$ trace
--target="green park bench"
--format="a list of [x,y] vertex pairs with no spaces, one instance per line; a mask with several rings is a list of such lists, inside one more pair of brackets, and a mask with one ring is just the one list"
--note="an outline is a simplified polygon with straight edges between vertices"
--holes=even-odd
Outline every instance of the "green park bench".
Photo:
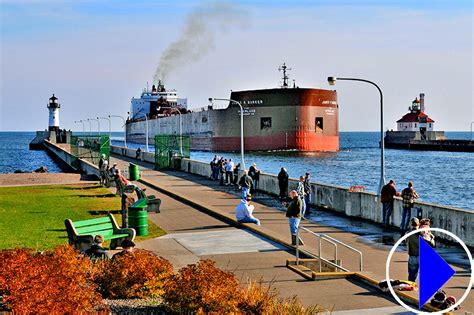
[[111,240],[110,248],[113,249],[117,248],[124,239],[134,240],[136,233],[133,228],[119,228],[112,214],[109,213],[107,217],[98,218],[78,221],[73,222],[73,221],[69,219],[65,220],[65,224],[70,245],[74,245],[75,248],[81,251],[85,251],[92,245],[94,237],[97,235],[103,236],[105,240]]

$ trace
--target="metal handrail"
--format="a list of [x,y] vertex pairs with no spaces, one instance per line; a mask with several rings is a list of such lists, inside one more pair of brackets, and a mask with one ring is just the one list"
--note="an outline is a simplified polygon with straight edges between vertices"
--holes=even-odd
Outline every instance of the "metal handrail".
[[[308,229],[301,226],[299,226],[297,230],[296,241],[296,263],[298,266],[299,262],[299,230],[302,229],[311,234],[317,237],[318,237],[319,242],[319,246],[318,250],[319,254],[318,256],[320,273],[322,268],[321,264],[322,262],[321,247],[322,247],[321,240],[323,240],[329,243],[334,246],[334,262],[335,262],[334,266],[338,267],[337,262],[337,244],[330,240],[322,237],[324,235],[316,233]],[[331,262],[326,260],[324,261],[331,264]]]
[[[299,265],[299,251],[300,253],[299,244],[299,233],[301,229],[317,237],[318,239],[319,245],[317,257],[319,261],[319,272],[323,271],[322,270],[322,262],[323,260],[328,264],[338,269],[345,271],[350,271],[346,268],[342,267],[342,264],[340,265],[337,264],[337,259],[338,255],[337,250],[337,243],[359,254],[360,259],[359,260],[359,268],[361,272],[363,269],[363,258],[362,252],[349,245],[345,244],[345,243],[324,234],[319,234],[312,231],[304,227],[299,226],[297,230],[296,241],[296,264]],[[322,247],[322,240],[327,242],[334,246],[334,263],[322,257],[321,249]]]

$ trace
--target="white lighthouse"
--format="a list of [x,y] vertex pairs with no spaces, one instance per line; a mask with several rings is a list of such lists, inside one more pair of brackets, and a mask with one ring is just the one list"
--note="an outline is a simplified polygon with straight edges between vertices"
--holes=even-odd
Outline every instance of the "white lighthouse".
[[49,110],[49,131],[59,131],[59,111],[60,105],[58,101],[58,98],[53,94],[51,98],[49,98],[49,102],[47,106]]

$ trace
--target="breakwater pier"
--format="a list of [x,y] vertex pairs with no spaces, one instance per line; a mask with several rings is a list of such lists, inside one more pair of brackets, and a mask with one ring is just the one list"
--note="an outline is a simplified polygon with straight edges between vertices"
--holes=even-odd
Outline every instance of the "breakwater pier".
[[[238,192],[229,187],[222,188],[209,179],[209,166],[205,163],[183,159],[174,163],[174,170],[156,171],[154,154],[142,152],[141,159],[135,159],[135,150],[112,146],[110,163],[117,163],[120,169],[126,169],[131,161],[140,166],[141,178],[137,184],[153,194],[159,195],[162,200],[162,211],[158,214],[150,214],[150,218],[170,233],[164,237],[143,242],[138,246],[152,250],[173,262],[178,267],[202,258],[214,259],[222,268],[236,272],[239,276],[270,283],[283,295],[292,295],[297,292],[299,298],[307,305],[315,303],[344,314],[359,314],[371,308],[379,314],[389,314],[403,311],[389,295],[383,294],[374,287],[374,282],[385,279],[385,263],[389,249],[364,240],[360,235],[324,224],[304,220],[302,226],[316,233],[329,235],[361,251],[363,256],[362,278],[342,277],[329,277],[325,280],[310,281],[289,269],[285,268],[286,261],[294,260],[295,250],[290,241],[287,221],[281,208],[266,205],[278,187],[274,175],[262,174],[260,182],[261,196],[256,198],[254,215],[261,220],[263,226],[237,223],[235,219],[235,207],[239,201]],[[312,183],[312,187],[317,206],[352,219],[380,222],[380,205],[376,202],[374,193],[348,192],[347,188]],[[455,219],[457,210],[435,205],[423,204],[427,212],[442,216],[448,211],[450,219],[441,217],[449,229],[472,229],[472,212],[461,210],[459,224]],[[75,161],[77,170],[92,175],[99,175],[98,168],[86,159],[75,159],[67,146],[45,142],[46,147],[66,161]],[[391,277],[401,279],[406,278],[407,254],[403,251],[395,253],[392,263]],[[460,293],[465,286],[467,270],[458,266],[458,273],[445,288],[452,294]],[[359,272],[359,260],[353,253],[339,249],[338,258],[347,270]],[[315,256],[318,252],[318,242],[309,234],[303,234],[304,250]],[[330,260],[333,254],[332,247],[323,247],[322,255]],[[468,299],[463,305],[464,310],[474,310],[474,302]],[[472,240],[466,235],[460,237],[472,246]],[[416,300],[416,293],[412,292],[406,295],[412,299]],[[400,201],[396,201],[395,209],[400,206]],[[292,180],[289,186],[296,184]],[[395,212],[394,219],[400,213]],[[394,225],[400,224],[395,220]]]

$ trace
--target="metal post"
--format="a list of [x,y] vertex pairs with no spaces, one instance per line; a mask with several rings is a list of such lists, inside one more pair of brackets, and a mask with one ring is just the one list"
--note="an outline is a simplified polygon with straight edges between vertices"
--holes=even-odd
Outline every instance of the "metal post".
[[322,270],[322,264],[321,249],[321,238],[319,235],[319,247],[318,251],[319,267],[319,271],[321,274]]
[[101,120],[97,119],[90,118],[90,120],[93,120],[98,122],[98,135],[100,138],[100,121]]
[[180,153],[181,157],[183,156],[182,145],[182,115],[179,109],[177,108],[173,108],[173,110],[176,110],[178,112],[179,116],[179,127],[180,143]]
[[300,229],[298,225],[296,237],[296,265],[299,265],[299,233]]
[[92,135],[92,130],[91,123],[90,119],[85,120],[89,122],[89,135]]
[[107,117],[97,117],[97,119],[103,119],[108,120],[109,130],[109,141],[112,141],[110,140],[111,138],[111,119]]
[[382,187],[385,185],[385,162],[384,147],[385,149],[384,140],[384,125],[383,102],[383,95],[382,91],[378,85],[371,81],[363,79],[352,78],[328,77],[328,81],[330,85],[334,85],[337,80],[341,80],[356,81],[368,83],[376,87],[379,92],[380,96],[380,137],[381,159],[381,172],[379,185],[378,194],[380,195]]
[[470,137],[470,141],[473,141],[473,129],[474,121],[472,121],[471,124],[471,130]]
[[121,118],[123,122],[124,132],[124,142],[125,148],[127,148],[126,135],[126,120],[123,116],[117,115],[110,115],[107,117],[111,118],[109,117],[114,117]]
[[245,165],[244,156],[244,132],[243,115],[244,117],[243,107],[240,102],[236,101],[236,100],[221,98],[211,98],[208,100],[212,101],[215,100],[228,101],[230,102],[229,105],[230,106],[230,103],[233,103],[237,104],[240,108],[240,118],[241,132],[240,136],[241,140],[241,156],[242,170],[244,170],[246,169]]
[[146,114],[142,112],[138,112],[137,114],[136,112],[136,115],[139,114],[143,115],[145,117],[145,121],[146,137],[145,142],[146,148],[146,152],[149,152],[148,137],[149,137],[148,128],[148,119]]
[[77,120],[79,121],[74,121],[74,123],[82,123],[83,129],[83,134],[85,131],[84,121],[82,120]]

